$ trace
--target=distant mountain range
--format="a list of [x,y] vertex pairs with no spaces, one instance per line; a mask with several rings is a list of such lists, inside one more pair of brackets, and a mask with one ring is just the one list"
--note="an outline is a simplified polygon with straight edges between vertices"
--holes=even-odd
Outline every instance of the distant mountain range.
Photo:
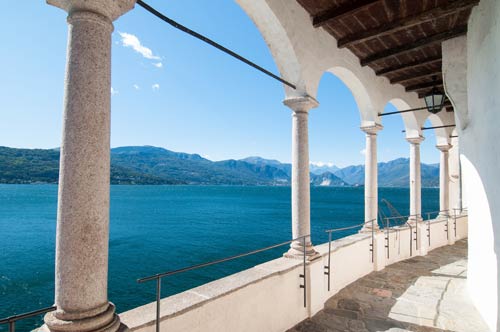
[[[175,152],[162,148],[147,146],[131,146],[111,149],[111,184],[179,184],[202,185],[290,185],[291,171],[291,165],[274,160],[270,160],[257,157],[250,157],[239,160],[210,161],[197,154],[191,154]],[[59,149],[19,149],[4,147],[0,147],[0,183],[57,183],[59,168]],[[311,164],[311,186],[358,186],[364,184],[364,166],[350,166],[343,168],[339,168],[332,165]],[[385,163],[379,163],[379,185],[391,187],[408,187],[409,178],[409,160],[401,158]],[[422,183],[424,187],[439,186],[439,166],[422,164]]]
[[[399,158],[391,161],[378,163],[378,184],[382,187],[409,187],[409,159],[405,158]],[[358,165],[356,166],[349,166],[338,170],[333,173],[351,185],[364,185],[364,165]],[[421,179],[423,187],[439,187],[439,164],[425,164],[421,163]]]

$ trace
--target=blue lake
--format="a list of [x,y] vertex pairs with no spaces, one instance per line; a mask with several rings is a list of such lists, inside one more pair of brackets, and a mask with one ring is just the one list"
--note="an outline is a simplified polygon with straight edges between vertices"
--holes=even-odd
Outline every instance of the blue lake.
[[[111,205],[109,271],[109,296],[119,313],[155,300],[155,283],[139,284],[135,282],[138,278],[251,250],[289,240],[291,236],[290,205],[290,187],[197,186],[111,186]],[[0,185],[0,318],[52,305],[54,296],[54,265],[57,195],[57,185]],[[363,188],[333,188],[319,187],[311,189],[311,222],[313,243],[318,244],[327,241],[326,229],[363,223],[364,205]],[[162,296],[170,295],[250,267],[270,259],[280,257],[288,248],[284,247],[242,259],[164,279]],[[408,188],[379,188],[379,199],[388,199],[401,214],[408,214],[409,192]],[[434,188],[422,189],[422,212],[439,210],[439,190]],[[18,326],[20,331],[34,327],[41,322],[40,318],[26,321]],[[336,238],[357,232],[353,230],[342,233],[334,233]],[[6,326],[0,326],[0,331],[7,331]]]

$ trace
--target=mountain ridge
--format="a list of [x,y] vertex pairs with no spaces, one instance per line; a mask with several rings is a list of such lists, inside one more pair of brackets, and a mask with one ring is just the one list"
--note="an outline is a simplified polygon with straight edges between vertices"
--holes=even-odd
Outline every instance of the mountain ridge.
[[[172,151],[164,148],[151,146],[124,146],[111,149],[111,184],[152,184],[168,185],[172,184],[199,185],[291,185],[291,164],[281,162],[277,160],[253,156],[237,160],[233,159],[218,161],[212,161],[197,154]],[[0,183],[58,183],[59,149],[19,149],[0,146]],[[310,171],[311,185],[316,186],[362,186],[364,181],[364,165],[356,165],[340,168],[330,165],[311,165]],[[409,161],[403,157],[392,161],[379,164],[379,186],[408,187]],[[433,165],[422,164],[422,186],[437,186],[439,181],[439,168]]]

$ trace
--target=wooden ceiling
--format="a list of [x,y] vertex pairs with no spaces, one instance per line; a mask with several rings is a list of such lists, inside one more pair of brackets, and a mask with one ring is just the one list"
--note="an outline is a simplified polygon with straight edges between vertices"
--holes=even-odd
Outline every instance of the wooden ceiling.
[[435,86],[443,92],[441,41],[466,34],[468,18],[472,9],[480,0],[297,0],[311,15],[311,24],[316,28],[323,28],[335,38],[339,48],[348,48],[359,58],[361,66],[369,66],[379,75],[387,77],[391,83],[403,85],[408,92],[418,92],[420,99]]

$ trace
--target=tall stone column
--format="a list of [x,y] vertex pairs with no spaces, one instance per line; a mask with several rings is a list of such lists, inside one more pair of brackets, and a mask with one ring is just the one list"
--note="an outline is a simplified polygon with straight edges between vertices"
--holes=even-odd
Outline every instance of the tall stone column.
[[133,8],[135,0],[112,1],[108,0],[47,0],[49,4],[59,7],[68,12],[67,21],[69,25],[64,105],[63,136],[61,148],[57,220],[55,290],[55,303],[57,310],[46,315],[43,331],[118,331],[121,326],[113,304],[108,301],[107,293],[108,265],[110,154],[110,100],[111,78],[111,34],[113,30],[112,21]]
[[449,212],[460,214],[462,209],[461,184],[460,160],[459,141],[459,137],[451,137],[451,147],[449,151],[449,176],[450,180],[449,191],[450,198],[449,199],[449,207],[454,210]]
[[[292,197],[292,234],[293,238],[309,235],[311,230],[310,223],[310,182],[309,159],[308,124],[308,114],[309,110],[318,106],[318,102],[312,97],[306,96],[286,99],[283,103],[292,110],[292,181],[291,185]],[[310,236],[307,236],[304,249],[302,240],[291,243],[291,247],[285,255],[286,257],[301,258],[305,252],[310,260],[318,256],[312,245]]]
[[421,173],[420,150],[420,143],[425,139],[421,135],[420,137],[410,138],[406,138],[410,144],[410,212],[410,216],[409,220],[414,222],[422,220],[421,213]]
[[[380,124],[373,124],[375,125],[360,127],[366,134],[365,166],[365,180],[364,184],[365,204],[365,218],[364,220],[365,224],[361,232],[367,231],[371,231],[372,225],[375,230],[380,229],[377,222],[378,210],[378,176],[377,153],[377,132],[383,128]],[[375,220],[373,223],[370,221]]]
[[440,156],[440,181],[439,179],[440,185],[440,217],[447,217],[449,210],[449,187],[450,183],[449,178],[449,151],[451,147],[448,143],[447,145],[443,145],[435,146],[441,151]]

